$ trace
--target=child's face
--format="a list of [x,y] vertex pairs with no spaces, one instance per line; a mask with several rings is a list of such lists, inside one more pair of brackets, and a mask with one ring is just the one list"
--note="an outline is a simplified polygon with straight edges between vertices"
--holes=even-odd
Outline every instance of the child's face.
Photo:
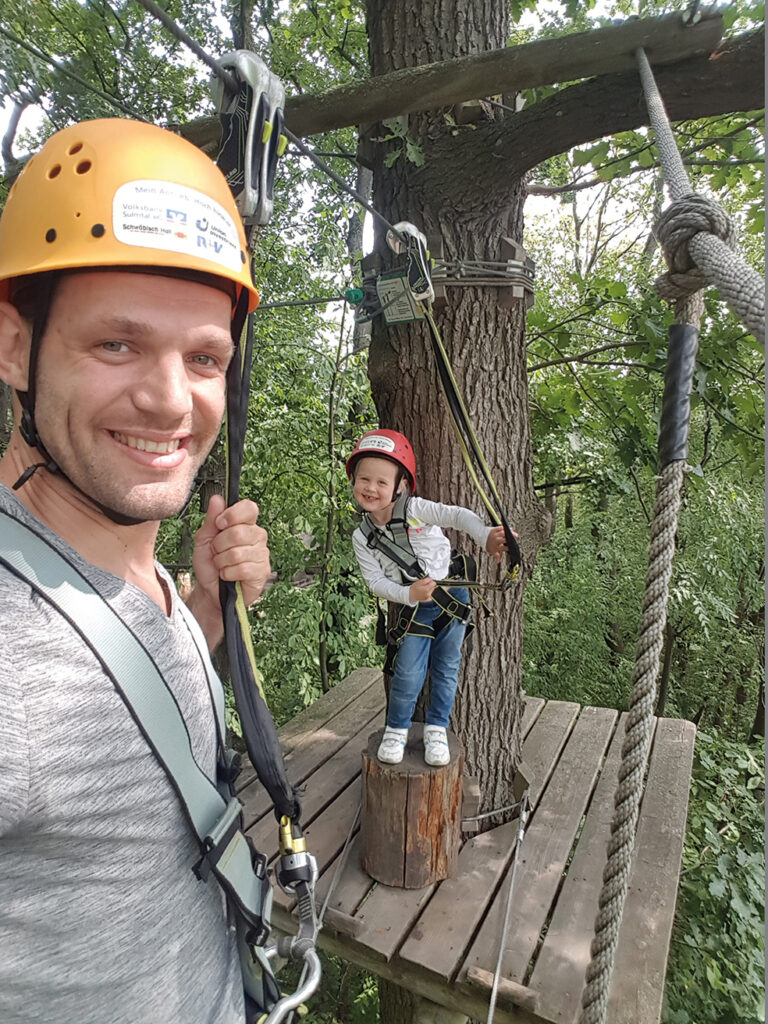
[[395,483],[399,474],[399,467],[394,463],[386,459],[375,457],[362,457],[356,464],[354,473],[353,492],[355,499],[364,511],[373,515],[387,513],[387,521],[394,502]]

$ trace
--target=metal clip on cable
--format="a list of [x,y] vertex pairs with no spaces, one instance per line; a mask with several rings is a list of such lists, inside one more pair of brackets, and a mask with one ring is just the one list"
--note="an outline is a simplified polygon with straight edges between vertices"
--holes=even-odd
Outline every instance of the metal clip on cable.
[[321,975],[321,966],[316,950],[317,935],[319,928],[314,902],[314,888],[318,873],[316,858],[307,851],[306,842],[299,825],[286,816],[282,816],[279,824],[280,852],[276,873],[278,884],[287,894],[296,896],[299,916],[299,932],[295,935],[282,937],[268,955],[304,962],[304,968],[298,987],[292,995],[284,996],[279,1000],[263,1024],[277,1024],[313,994],[319,983]]
[[285,91],[282,81],[251,51],[237,50],[223,56],[219,62],[221,67],[230,71],[241,85],[240,91],[235,95],[228,93],[218,76],[212,79],[211,87],[214,100],[221,114],[224,127],[219,165],[227,176],[244,223],[252,225],[267,225],[272,214],[274,181],[277,163],[287,144],[287,137],[283,134]]
[[435,295],[430,270],[430,259],[425,235],[410,222],[403,221],[397,223],[386,234],[387,242],[391,250],[398,255],[405,253],[408,258],[407,277],[409,288],[417,300],[424,302],[433,302]]

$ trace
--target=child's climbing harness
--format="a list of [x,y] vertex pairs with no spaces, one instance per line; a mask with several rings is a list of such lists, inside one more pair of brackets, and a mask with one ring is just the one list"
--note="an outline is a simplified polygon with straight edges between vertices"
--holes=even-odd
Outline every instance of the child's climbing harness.
[[[377,628],[377,642],[387,645],[386,673],[391,674],[399,647],[406,634],[435,638],[451,621],[457,620],[467,625],[467,636],[473,627],[471,605],[458,597],[450,589],[462,586],[465,581],[476,581],[477,565],[473,556],[453,551],[449,568],[449,577],[439,582],[430,599],[442,610],[431,624],[419,623],[415,617],[418,606],[396,605],[395,621],[390,629]],[[380,551],[399,567],[404,585],[426,577],[426,573],[414,551],[409,536],[407,519],[409,495],[402,494],[397,498],[388,526],[391,536],[377,526],[367,514],[363,516],[360,528],[369,548]]]

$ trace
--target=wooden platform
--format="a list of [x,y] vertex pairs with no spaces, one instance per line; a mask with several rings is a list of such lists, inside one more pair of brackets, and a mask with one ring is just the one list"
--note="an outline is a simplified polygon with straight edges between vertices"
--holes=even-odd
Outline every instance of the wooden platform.
[[[576,1023],[601,882],[624,724],[615,710],[526,697],[523,758],[534,774],[531,796],[533,807],[517,870],[513,910],[503,960],[503,977],[534,989],[537,1001],[535,1014],[499,998],[495,1021]],[[456,877],[419,890],[396,889],[374,882],[360,868],[357,837],[352,840],[342,872],[338,874],[320,940],[320,946],[399,984],[436,1005],[428,1019],[457,1021],[463,1015],[486,1018],[489,991],[467,979],[472,967],[494,972],[517,829],[515,821],[464,842]],[[658,1024],[685,828],[695,728],[684,720],[657,719],[630,883],[619,942],[608,1016],[610,1024]],[[361,752],[371,731],[383,724],[384,690],[380,671],[361,668],[280,730],[289,777],[302,788],[303,820],[309,848],[319,861],[318,910],[322,906],[360,802]],[[241,778],[240,797],[244,803],[247,829],[260,849],[277,855],[277,827],[267,799],[249,766]],[[292,901],[277,890],[272,920],[277,928],[293,932]]]

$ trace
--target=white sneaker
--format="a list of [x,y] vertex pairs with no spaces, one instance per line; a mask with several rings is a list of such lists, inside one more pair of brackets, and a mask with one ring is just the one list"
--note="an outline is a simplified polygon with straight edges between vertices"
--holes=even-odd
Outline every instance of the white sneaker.
[[403,760],[404,750],[408,736],[408,729],[399,729],[386,727],[377,753],[378,760],[384,763],[391,764],[395,764],[399,763]]
[[443,726],[427,725],[424,729],[425,762],[432,766],[442,766],[450,763],[450,751],[448,743],[446,730]]

